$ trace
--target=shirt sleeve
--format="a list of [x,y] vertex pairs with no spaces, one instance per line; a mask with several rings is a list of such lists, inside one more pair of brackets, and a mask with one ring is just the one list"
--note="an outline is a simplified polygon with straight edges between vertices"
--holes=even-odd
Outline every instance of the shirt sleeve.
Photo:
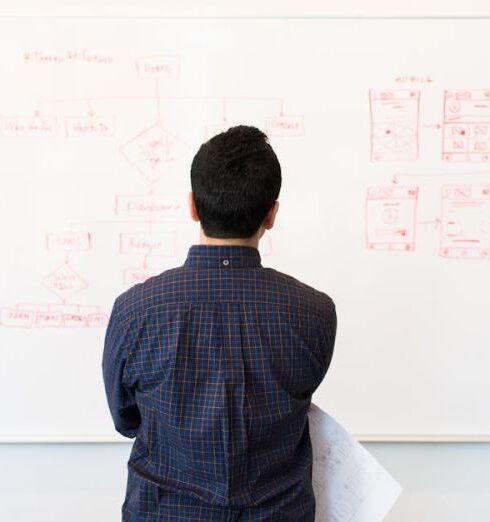
[[324,366],[324,375],[325,375],[330,365],[333,355],[337,329],[337,317],[335,304],[330,300],[327,313],[325,324],[324,334],[322,342],[322,355]]
[[128,352],[134,337],[130,329],[130,324],[124,325],[120,322],[117,311],[117,299],[112,310],[105,336],[102,363],[102,370],[105,389],[110,412],[115,425],[115,429],[125,437],[134,438],[136,434],[141,421],[140,413],[135,398],[135,388],[130,382],[128,371],[126,366],[127,362]]
[[337,318],[335,305],[329,297],[326,302],[326,306],[323,315],[322,313],[320,332],[315,350],[316,358],[318,362],[318,369],[316,377],[310,389],[310,393],[313,394],[316,390],[323,380],[327,372],[331,362],[333,354],[336,336],[337,326]]

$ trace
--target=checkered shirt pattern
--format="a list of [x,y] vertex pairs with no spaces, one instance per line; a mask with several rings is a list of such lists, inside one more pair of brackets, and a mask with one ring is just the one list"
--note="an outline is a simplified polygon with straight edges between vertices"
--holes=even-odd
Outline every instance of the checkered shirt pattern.
[[[253,507],[282,498],[300,484],[311,484],[312,456],[307,413],[313,393],[325,376],[332,358],[337,324],[335,305],[328,295],[282,272],[262,266],[259,250],[251,246],[195,244],[190,247],[184,265],[165,271],[124,292],[115,301],[106,332],[102,363],[103,376],[109,408],[117,431],[126,437],[135,438],[128,464],[131,474],[160,487],[215,506]],[[145,505],[126,506],[134,512],[145,512]],[[131,501],[145,503],[145,495]]]

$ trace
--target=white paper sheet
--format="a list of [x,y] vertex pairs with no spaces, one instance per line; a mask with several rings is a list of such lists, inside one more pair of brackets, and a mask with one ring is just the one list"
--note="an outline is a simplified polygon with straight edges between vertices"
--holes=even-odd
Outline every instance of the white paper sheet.
[[311,404],[308,412],[310,435],[313,453],[313,475],[312,479],[316,502],[316,511],[315,522],[379,522],[383,520],[396,501],[402,490],[400,485],[374,458],[370,453],[330,416],[316,405]]

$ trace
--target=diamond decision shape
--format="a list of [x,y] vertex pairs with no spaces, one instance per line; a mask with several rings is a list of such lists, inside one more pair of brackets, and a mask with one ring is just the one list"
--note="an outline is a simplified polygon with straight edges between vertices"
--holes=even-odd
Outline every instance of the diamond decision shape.
[[60,298],[64,300],[80,291],[88,286],[88,283],[67,264],[63,264],[54,271],[43,280],[43,284]]
[[121,151],[124,156],[135,168],[141,172],[150,183],[158,181],[164,174],[168,174],[175,168],[177,160],[184,150],[188,147],[187,144],[167,131],[157,124],[143,131],[121,147]]

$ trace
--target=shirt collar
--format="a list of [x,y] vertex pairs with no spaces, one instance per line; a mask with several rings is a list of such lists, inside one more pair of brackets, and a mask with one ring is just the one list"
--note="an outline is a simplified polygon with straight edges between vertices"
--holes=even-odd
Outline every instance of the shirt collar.
[[211,245],[198,244],[190,246],[184,266],[187,267],[213,268],[221,268],[225,269],[229,268],[246,267],[262,267],[261,262],[261,257],[258,249],[250,246],[236,245]]

